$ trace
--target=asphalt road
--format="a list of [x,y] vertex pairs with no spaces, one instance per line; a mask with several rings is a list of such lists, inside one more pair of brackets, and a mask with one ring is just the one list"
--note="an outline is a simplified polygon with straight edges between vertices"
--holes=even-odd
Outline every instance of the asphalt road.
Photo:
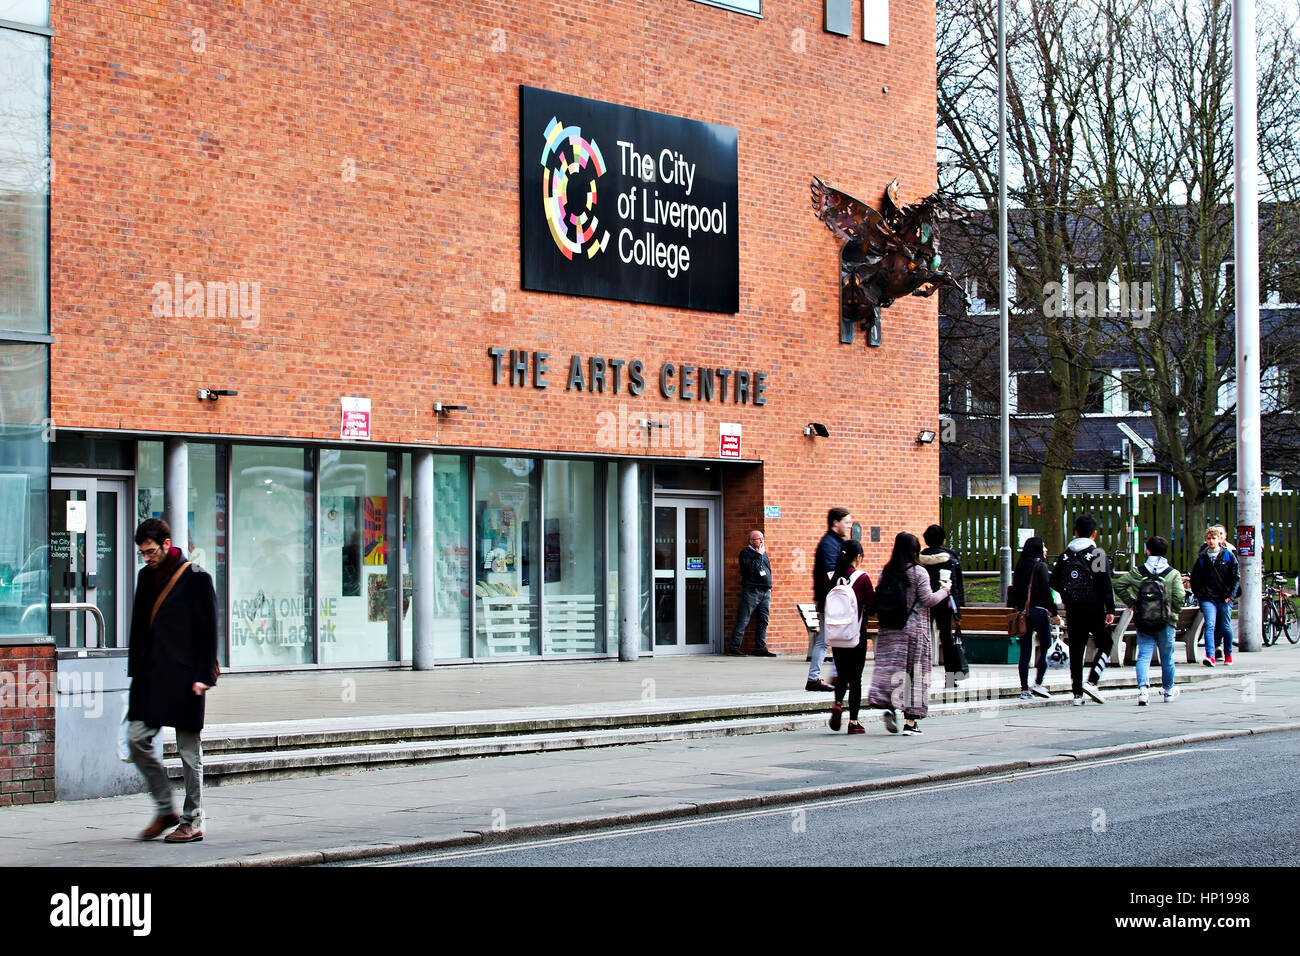
[[1300,805],[1292,786],[1300,774],[1300,732],[1287,732],[1085,762],[1078,765],[983,777],[793,806],[508,844],[371,861],[367,865],[468,866],[804,866],[1294,866],[1299,863]]

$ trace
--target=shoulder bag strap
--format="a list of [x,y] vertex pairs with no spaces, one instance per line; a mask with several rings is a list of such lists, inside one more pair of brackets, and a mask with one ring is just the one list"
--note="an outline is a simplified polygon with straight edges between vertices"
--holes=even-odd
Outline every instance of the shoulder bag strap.
[[1037,568],[1040,562],[1036,562],[1031,568],[1026,580],[1026,596],[1025,607],[1022,613],[1027,617],[1032,595],[1032,589]]
[[187,561],[182,564],[172,576],[156,600],[152,608],[150,616],[150,626],[152,626],[161,606],[185,570],[190,567],[191,563]]

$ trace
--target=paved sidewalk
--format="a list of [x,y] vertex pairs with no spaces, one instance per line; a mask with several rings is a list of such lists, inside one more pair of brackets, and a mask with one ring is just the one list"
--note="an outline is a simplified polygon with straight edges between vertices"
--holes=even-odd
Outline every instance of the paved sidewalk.
[[[1186,691],[1175,701],[1137,708],[1130,667],[1107,672],[1129,688],[1107,691],[1108,704],[1072,707],[1066,694],[1047,702],[981,701],[933,706],[922,738],[886,735],[877,713],[866,713],[868,735],[831,734],[822,715],[768,718],[786,732],[684,739],[617,747],[442,761],[403,769],[369,771],[211,788],[206,792],[207,840],[195,845],[142,844],[132,838],[151,816],[150,801],[143,795],[0,809],[0,866],[112,866],[301,864],[457,845],[780,803],[811,797],[1096,757],[1164,742],[1300,728],[1300,648],[1279,647],[1239,657],[1236,668],[1195,669],[1213,678]],[[684,662],[710,675],[726,675],[730,665],[757,669],[736,679],[756,679],[770,664],[787,687],[794,661],[698,660]],[[535,668],[483,676],[494,689],[492,707],[522,700],[511,694],[545,676]],[[614,681],[634,680],[645,664],[560,665],[605,669]],[[675,665],[653,672],[660,694]],[[1015,679],[1013,666],[988,669],[1002,681]],[[590,696],[604,697],[609,681],[594,684]]]

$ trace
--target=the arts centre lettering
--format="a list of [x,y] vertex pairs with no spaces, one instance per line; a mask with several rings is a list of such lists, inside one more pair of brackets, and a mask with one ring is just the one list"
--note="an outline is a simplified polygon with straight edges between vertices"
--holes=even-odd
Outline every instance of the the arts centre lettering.
[[738,310],[738,243],[736,238],[737,140],[734,129],[521,86],[522,286],[529,289],[733,313]]

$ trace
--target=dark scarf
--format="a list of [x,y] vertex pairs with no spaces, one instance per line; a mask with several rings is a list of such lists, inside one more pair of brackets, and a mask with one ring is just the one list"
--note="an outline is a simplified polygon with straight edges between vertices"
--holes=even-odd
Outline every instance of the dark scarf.
[[165,585],[181,562],[182,554],[179,548],[172,546],[169,550],[166,560],[159,565],[154,571],[155,583],[159,588]]

